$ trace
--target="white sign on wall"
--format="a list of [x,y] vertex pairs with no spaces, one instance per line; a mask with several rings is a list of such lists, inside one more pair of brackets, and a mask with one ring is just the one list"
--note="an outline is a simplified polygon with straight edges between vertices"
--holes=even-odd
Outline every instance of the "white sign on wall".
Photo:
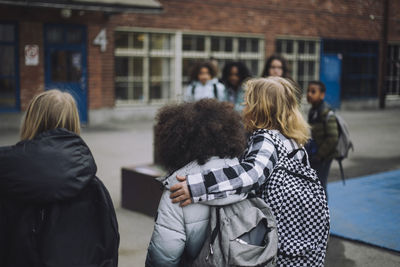
[[37,66],[39,63],[39,46],[37,45],[25,45],[25,65],[30,66]]

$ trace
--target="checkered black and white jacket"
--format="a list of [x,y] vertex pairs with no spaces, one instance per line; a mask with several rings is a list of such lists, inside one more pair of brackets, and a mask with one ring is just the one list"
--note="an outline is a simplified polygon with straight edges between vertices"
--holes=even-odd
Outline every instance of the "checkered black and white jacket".
[[[209,172],[196,174],[187,176],[187,183],[192,196],[193,202],[198,202],[211,200],[225,197],[229,195],[244,192],[249,192],[260,188],[272,172],[278,160],[278,154],[271,136],[264,130],[257,130],[249,138],[247,148],[239,164],[228,168],[210,170]],[[289,139],[276,130],[268,131],[279,136],[287,150],[290,152],[298,148],[297,144],[293,139]],[[301,160],[302,156],[299,152],[295,158]]]
[[277,266],[323,266],[326,252],[326,247],[329,234],[329,212],[324,191],[319,182],[315,172],[309,166],[306,152],[298,153],[290,153],[298,150],[298,145],[292,140],[285,137],[276,130],[258,130],[253,133],[249,140],[248,147],[239,164],[228,168],[211,170],[201,174],[189,175],[186,180],[194,202],[199,202],[219,198],[223,198],[231,194],[253,191],[269,205],[278,223],[279,247]]

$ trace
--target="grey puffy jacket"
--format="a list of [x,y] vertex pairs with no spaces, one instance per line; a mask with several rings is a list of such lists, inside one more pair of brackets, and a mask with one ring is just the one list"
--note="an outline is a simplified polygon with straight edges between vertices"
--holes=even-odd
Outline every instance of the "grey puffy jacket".
[[198,254],[206,238],[207,230],[210,214],[210,209],[209,205],[217,206],[230,204],[246,198],[247,194],[236,195],[232,195],[227,198],[192,204],[182,208],[177,204],[171,203],[169,187],[177,183],[176,175],[185,176],[202,172],[216,168],[222,168],[239,164],[237,159],[223,159],[216,157],[212,157],[205,165],[199,165],[195,162],[190,163],[163,180],[165,190],[160,200],[157,217],[152,236],[148,249],[146,261],[146,267],[172,266],[179,266],[183,254],[190,259],[194,259]]

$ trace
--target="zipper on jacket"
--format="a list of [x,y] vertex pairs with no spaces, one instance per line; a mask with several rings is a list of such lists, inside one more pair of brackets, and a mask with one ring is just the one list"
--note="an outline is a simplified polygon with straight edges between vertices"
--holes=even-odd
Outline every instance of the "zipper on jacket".
[[45,208],[39,208],[36,214],[33,227],[32,228],[32,242],[33,240],[35,247],[36,245],[37,249],[40,242],[40,234],[42,230],[45,218]]
[[41,222],[45,221],[44,220],[44,216],[45,214],[44,209],[43,207],[40,211],[41,215]]
[[210,249],[208,254],[205,259],[207,262],[209,258],[209,256],[214,254],[211,242],[209,245]]

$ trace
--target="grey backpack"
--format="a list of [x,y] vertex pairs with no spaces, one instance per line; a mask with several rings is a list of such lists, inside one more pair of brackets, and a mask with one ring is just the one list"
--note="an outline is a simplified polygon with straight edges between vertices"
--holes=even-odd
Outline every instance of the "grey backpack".
[[275,266],[278,244],[277,229],[275,219],[270,209],[262,199],[256,197],[248,198],[236,203],[224,206],[212,206],[211,211],[208,235],[199,254],[190,266],[202,267],[215,266],[221,267],[230,266],[263,266],[270,267]]
[[340,169],[342,180],[344,184],[345,182],[345,178],[342,164],[342,160],[348,157],[348,153],[350,149],[354,150],[354,147],[352,142],[350,138],[350,134],[348,128],[348,126],[344,119],[338,114],[331,110],[327,113],[325,124],[331,116],[334,116],[336,120],[338,127],[339,134],[338,141],[336,148],[336,154],[335,158],[338,162]]

